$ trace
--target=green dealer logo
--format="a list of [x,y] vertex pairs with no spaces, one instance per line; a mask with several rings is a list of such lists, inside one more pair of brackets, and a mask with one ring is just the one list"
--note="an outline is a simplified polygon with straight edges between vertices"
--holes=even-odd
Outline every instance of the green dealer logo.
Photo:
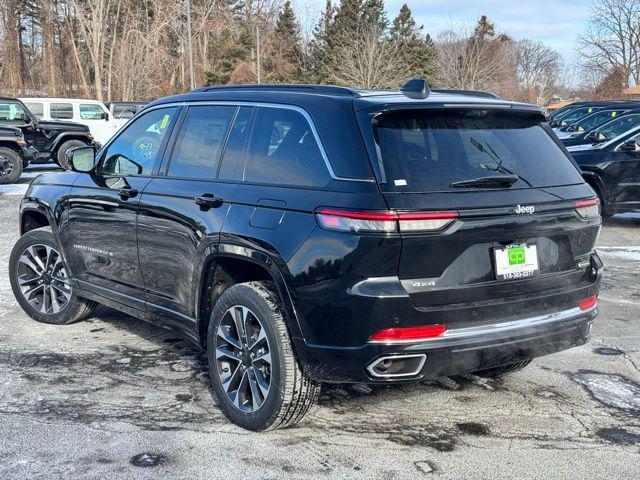
[[508,253],[509,265],[517,265],[525,263],[525,251],[524,247],[512,247],[508,249]]

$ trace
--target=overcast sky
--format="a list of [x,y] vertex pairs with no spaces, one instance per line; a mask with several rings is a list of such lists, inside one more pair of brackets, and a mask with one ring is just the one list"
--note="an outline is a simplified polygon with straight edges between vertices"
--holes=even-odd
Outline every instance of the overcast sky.
[[[426,31],[434,36],[440,31],[452,24],[463,22],[475,22],[481,14],[485,14],[494,22],[499,32],[505,32],[517,39],[526,37],[540,41],[553,48],[560,53],[568,64],[574,64],[576,57],[574,46],[576,36],[583,32],[590,13],[591,0],[415,0],[386,0],[387,13],[390,18],[395,17],[401,5],[406,2],[411,9],[418,23],[424,25]],[[305,24],[304,16],[316,18],[325,5],[325,0],[298,0],[294,2]]]

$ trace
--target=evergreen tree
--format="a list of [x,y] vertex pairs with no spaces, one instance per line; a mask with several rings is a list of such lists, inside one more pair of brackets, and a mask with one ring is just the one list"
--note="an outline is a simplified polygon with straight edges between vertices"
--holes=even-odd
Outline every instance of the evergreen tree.
[[436,47],[431,37],[422,33],[423,26],[417,26],[410,9],[407,4],[403,4],[397,16],[393,21],[390,31],[390,39],[396,46],[404,64],[408,66],[411,76],[416,77],[424,78],[433,84],[436,76]]
[[235,36],[230,29],[225,28],[213,41],[211,46],[212,50],[218,53],[212,68],[204,72],[207,85],[221,85],[228,84],[232,77],[233,73],[240,64],[251,60],[252,49],[254,48],[254,39],[251,31],[249,27],[245,27]]
[[286,0],[279,14],[275,25],[273,42],[275,46],[271,60],[272,74],[268,76],[270,81],[283,82],[301,82],[303,57],[302,43],[299,26],[293,9],[290,0]]

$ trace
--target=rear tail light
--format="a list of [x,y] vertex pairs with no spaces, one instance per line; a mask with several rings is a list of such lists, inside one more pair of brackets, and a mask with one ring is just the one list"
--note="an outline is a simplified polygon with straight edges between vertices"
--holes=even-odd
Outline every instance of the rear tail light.
[[583,218],[588,218],[597,217],[600,213],[600,209],[599,207],[600,203],[599,199],[590,199],[588,200],[580,201],[576,202],[576,210],[579,215]]
[[447,328],[446,324],[437,324],[432,325],[413,327],[393,328],[379,331],[375,333],[370,337],[370,341],[376,343],[397,342],[418,341],[438,337],[444,334]]
[[578,302],[578,305],[581,310],[587,310],[597,305],[597,301],[596,296],[592,296]]
[[439,212],[405,213],[399,213],[390,211],[382,212],[362,212],[327,209],[321,209],[316,212],[316,217],[320,226],[327,229],[343,231],[360,232],[381,232],[385,233],[402,232],[437,231],[450,224],[458,218],[458,213],[453,211]]

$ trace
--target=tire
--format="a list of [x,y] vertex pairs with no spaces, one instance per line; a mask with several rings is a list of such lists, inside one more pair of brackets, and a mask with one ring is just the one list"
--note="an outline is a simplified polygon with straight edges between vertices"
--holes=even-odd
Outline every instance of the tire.
[[480,371],[474,372],[475,375],[486,378],[497,378],[507,374],[515,372],[523,369],[531,363],[531,360],[522,361],[514,363],[500,366]]
[[9,148],[4,147],[0,147],[0,184],[8,184],[16,182],[20,177],[23,170],[23,163],[22,159],[17,152]]
[[[320,391],[320,384],[309,379],[303,374],[294,355],[284,318],[281,301],[274,285],[269,282],[251,282],[233,285],[223,292],[213,308],[208,329],[207,344],[209,367],[213,390],[222,411],[233,423],[248,430],[259,431],[286,428],[299,422],[315,403]],[[242,325],[251,325],[251,335],[243,337],[238,333],[232,312],[236,312],[243,320]],[[255,348],[242,350],[234,347],[229,338],[237,344],[239,338],[247,340],[246,344],[253,344]],[[267,384],[267,393],[259,386]],[[263,361],[268,355],[270,363]]]
[[[46,227],[28,231],[17,241],[12,250],[9,263],[9,276],[11,285],[15,298],[26,313],[36,321],[44,323],[62,325],[70,324],[81,320],[89,316],[95,306],[94,302],[78,297],[69,283],[66,266],[59,252],[57,244],[50,228]],[[47,266],[46,272],[47,278],[40,275],[42,265]],[[48,253],[52,257],[45,257]],[[40,260],[36,260],[36,255]]]
[[71,166],[66,158],[66,152],[72,149],[86,146],[87,144],[79,140],[70,140],[61,144],[57,151],[56,156],[57,161],[58,165],[66,170],[71,170]]

